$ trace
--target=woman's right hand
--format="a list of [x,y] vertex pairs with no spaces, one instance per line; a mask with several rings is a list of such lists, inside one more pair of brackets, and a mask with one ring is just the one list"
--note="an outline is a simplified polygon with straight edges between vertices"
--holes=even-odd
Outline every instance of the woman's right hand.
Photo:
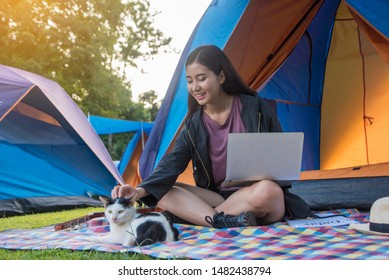
[[113,199],[120,197],[122,197],[128,199],[135,197],[136,200],[137,193],[137,189],[131,186],[132,185],[125,184],[127,185],[119,185],[115,186],[111,192],[111,195]]

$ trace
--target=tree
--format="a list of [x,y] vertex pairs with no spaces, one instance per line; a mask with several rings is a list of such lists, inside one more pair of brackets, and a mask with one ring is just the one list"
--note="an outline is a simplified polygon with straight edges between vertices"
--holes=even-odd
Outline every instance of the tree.
[[161,104],[161,101],[157,101],[158,97],[155,91],[154,90],[150,90],[139,95],[138,100],[139,98],[139,103],[143,104],[144,108],[148,109],[149,115],[149,119],[148,117],[147,121],[154,121],[155,119]]
[[[144,103],[136,103],[132,101],[131,85],[126,76],[126,66],[137,67],[137,60],[148,58],[156,54],[160,51],[166,51],[171,38],[165,38],[161,31],[153,27],[153,19],[156,14],[150,10],[149,1],[144,0],[0,0],[0,63],[33,72],[58,82],[77,103],[84,112],[109,117],[132,120],[142,120],[149,121],[155,115],[144,108]],[[119,159],[132,134],[115,135],[111,152],[112,158]],[[102,138],[108,147],[108,139]]]
[[99,115],[122,118],[129,116],[134,119],[138,119],[137,114],[144,115],[132,102],[131,84],[127,80],[125,69],[127,65],[137,68],[137,59],[154,55],[162,48],[168,45],[171,39],[163,36],[162,32],[154,28],[152,24],[154,15],[150,10],[150,6],[148,0],[129,0],[125,1],[115,0],[52,0],[48,1],[26,0],[0,0],[0,63],[27,70],[57,81],[73,98],[84,112]]

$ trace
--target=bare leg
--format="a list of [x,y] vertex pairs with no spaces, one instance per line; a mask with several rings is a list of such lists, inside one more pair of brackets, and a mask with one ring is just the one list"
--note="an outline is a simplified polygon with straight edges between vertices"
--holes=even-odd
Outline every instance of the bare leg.
[[206,222],[205,217],[208,216],[213,217],[216,212],[214,208],[215,207],[225,201],[219,194],[202,188],[189,186],[181,186],[179,187],[175,186],[158,202],[158,207],[167,211],[187,221],[197,225],[206,226],[210,226],[210,224]]
[[218,212],[224,211],[226,214],[237,215],[243,212],[253,211],[256,215],[261,220],[261,224],[267,224],[281,220],[284,216],[285,211],[284,198],[283,192],[280,186],[271,181],[264,180],[256,183],[248,187],[245,187],[235,192],[226,200],[214,209]]
[[218,193],[197,187],[183,185],[173,187],[158,203],[158,207],[170,212],[177,216],[194,224],[204,226],[210,226],[205,220],[205,216],[213,217],[215,213],[223,212],[235,216],[244,212],[253,211],[257,217],[261,219],[261,224],[267,224],[281,220],[284,216],[285,209],[283,192],[280,186],[271,181],[264,180],[256,183],[251,186],[243,188],[235,192],[225,201]]

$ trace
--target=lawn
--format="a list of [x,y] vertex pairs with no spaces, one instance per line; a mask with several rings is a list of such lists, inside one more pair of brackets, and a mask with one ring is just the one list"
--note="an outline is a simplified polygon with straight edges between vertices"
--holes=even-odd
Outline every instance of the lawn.
[[[135,253],[110,253],[94,251],[75,251],[58,249],[38,250],[12,250],[0,249],[0,260],[148,260],[153,258]],[[21,228],[25,229],[36,228],[53,225],[62,222],[77,218],[92,212],[102,212],[104,208],[81,208],[83,209],[78,209],[56,212],[33,214],[28,215],[2,218],[0,218],[0,232],[8,229]]]

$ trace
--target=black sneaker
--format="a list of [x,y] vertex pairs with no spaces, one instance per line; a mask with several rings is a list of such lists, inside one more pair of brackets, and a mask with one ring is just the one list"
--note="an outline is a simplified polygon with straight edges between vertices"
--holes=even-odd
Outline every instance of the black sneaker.
[[221,213],[217,213],[211,218],[210,216],[206,216],[205,219],[212,227],[217,228],[243,227],[256,226],[257,226],[256,216],[255,216],[254,212],[244,212],[237,216],[229,215],[224,214],[224,212],[219,212]]

